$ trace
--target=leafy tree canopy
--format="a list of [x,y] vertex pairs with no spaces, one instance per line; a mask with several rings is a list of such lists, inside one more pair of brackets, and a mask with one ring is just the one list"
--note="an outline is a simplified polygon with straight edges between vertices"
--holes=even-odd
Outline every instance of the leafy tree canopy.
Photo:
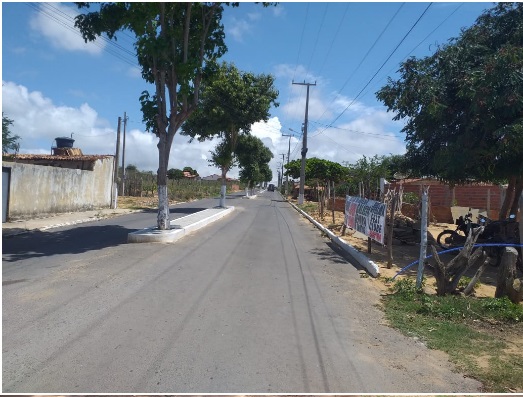
[[[316,158],[306,158],[305,170],[306,182],[310,183],[316,180],[325,183],[334,181],[335,182],[339,182],[346,178],[348,169],[340,164],[332,161]],[[284,166],[286,170],[284,174],[294,178],[300,178],[301,162],[301,158],[290,162]]]
[[184,174],[182,170],[172,168],[167,171],[167,175],[168,179],[173,180],[180,180],[184,178]]
[[11,150],[18,151],[19,147],[19,141],[21,138],[17,135],[13,135],[10,128],[14,121],[10,119],[2,113],[2,154],[7,154]]
[[272,172],[270,169],[268,164],[273,157],[273,155],[269,148],[264,145],[260,138],[250,135],[241,135],[238,139],[236,151],[236,156],[240,170],[239,176],[242,182],[246,182],[251,186],[257,183],[264,182],[269,182],[272,178]]
[[253,123],[268,120],[271,105],[278,106],[277,102],[278,92],[274,87],[274,76],[264,74],[256,75],[251,73],[239,71],[233,63],[222,63],[211,78],[204,82],[200,102],[200,106],[182,126],[182,134],[201,141],[218,137],[223,137],[230,140],[234,151],[237,136],[240,132],[249,133]]
[[402,64],[398,81],[389,80],[387,84],[376,95],[388,108],[396,113],[394,120],[405,120],[407,151],[406,155],[407,167],[420,176],[433,176],[452,183],[463,183],[471,180],[492,181],[523,174],[523,3],[501,3],[481,15],[473,26],[462,31],[459,37],[438,48],[434,55],[421,59],[411,58]]

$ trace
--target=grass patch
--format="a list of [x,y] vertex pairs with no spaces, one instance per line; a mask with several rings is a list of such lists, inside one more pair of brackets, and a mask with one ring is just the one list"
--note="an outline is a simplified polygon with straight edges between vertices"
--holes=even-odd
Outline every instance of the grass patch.
[[480,299],[452,296],[439,297],[417,292],[414,280],[402,279],[395,282],[391,288],[393,293],[384,297],[383,300],[386,316],[391,325],[406,335],[419,337],[429,348],[441,350],[449,354],[451,360],[460,371],[483,382],[488,392],[508,392],[516,390],[523,390],[523,367],[521,355],[506,353],[507,344],[491,331],[493,326],[499,328],[505,326],[519,326],[523,320],[523,306],[514,304],[507,299],[484,298]]

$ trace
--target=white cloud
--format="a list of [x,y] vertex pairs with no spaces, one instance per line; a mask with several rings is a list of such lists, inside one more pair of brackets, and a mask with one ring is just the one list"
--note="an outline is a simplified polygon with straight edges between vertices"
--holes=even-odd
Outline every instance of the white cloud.
[[243,42],[244,37],[246,33],[250,32],[251,28],[250,24],[243,20],[239,20],[233,17],[232,20],[228,24],[226,28],[227,30],[227,36],[230,35],[238,42]]
[[[116,126],[104,119],[100,118],[97,112],[86,103],[78,107],[58,106],[40,92],[36,91],[31,92],[26,87],[10,82],[2,81],[3,112],[15,122],[11,127],[12,133],[21,136],[21,143],[20,153],[28,154],[50,154],[55,138],[63,136],[71,136],[75,139],[74,146],[80,148],[84,154],[114,154],[116,145]],[[178,133],[175,137],[170,155],[169,168],[182,168],[186,166],[190,166],[196,169],[203,176],[216,173],[217,169],[209,167],[207,159],[209,152],[216,145],[217,141],[196,142],[188,143],[188,138]],[[157,139],[154,135],[136,128],[130,128],[126,132],[125,165],[134,164],[141,170],[155,172],[158,168],[158,160]],[[230,174],[237,177],[237,171]],[[123,146],[123,134],[120,141]],[[120,152],[120,157],[123,149],[121,145]]]
[[74,10],[59,3],[40,3],[38,12],[30,21],[30,27],[35,31],[41,34],[49,40],[51,44],[57,48],[72,51],[83,51],[92,54],[101,54],[106,44],[100,41],[85,43],[78,30],[74,26],[74,18],[77,14]]
[[[79,147],[86,154],[115,154],[116,126],[98,115],[97,111],[85,103],[78,107],[58,106],[41,92],[29,90],[25,87],[8,81],[2,81],[3,112],[14,121],[12,132],[22,137],[20,153],[49,154],[56,137],[67,136],[74,132],[75,147]],[[391,122],[391,116],[382,108],[373,108],[360,105],[358,114],[351,114],[351,119],[336,123],[337,128],[329,128],[310,122],[308,133],[308,158],[317,157],[341,163],[345,162],[354,163],[364,155],[369,156],[405,153],[405,146],[401,137],[396,137],[394,132],[401,128],[399,122]],[[169,168],[181,168],[188,166],[196,169],[200,175],[204,176],[220,172],[217,168],[208,166],[209,151],[213,150],[219,140],[189,143],[189,138],[179,134],[175,136],[170,155]],[[141,170],[157,172],[158,164],[157,138],[152,134],[128,126],[126,137],[125,165],[134,164]],[[273,181],[277,181],[277,171],[281,169],[282,154],[287,155],[289,148],[289,138],[281,135],[292,133],[282,125],[278,117],[272,117],[266,122],[253,123],[252,134],[260,138],[271,151],[274,156],[269,165],[273,172]],[[291,160],[301,158],[301,137],[296,136],[291,138]],[[238,169],[232,169],[228,175],[232,177],[238,177]]]

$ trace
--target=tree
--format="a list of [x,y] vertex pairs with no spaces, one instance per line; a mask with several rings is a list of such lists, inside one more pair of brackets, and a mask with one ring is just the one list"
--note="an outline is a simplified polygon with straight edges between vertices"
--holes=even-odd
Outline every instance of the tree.
[[[154,85],[155,93],[151,95],[148,91],[144,91],[140,99],[144,121],[147,129],[158,137],[159,166],[158,171],[158,228],[162,230],[170,229],[169,214],[169,203],[167,191],[167,171],[170,151],[174,136],[182,124],[198,108],[201,83],[213,73],[217,61],[226,51],[224,28],[221,22],[223,11],[223,4],[238,6],[239,3],[194,3],[172,2],[145,2],[143,3],[99,3],[99,11],[78,15],[74,26],[80,29],[85,41],[93,41],[102,34],[115,41],[117,32],[122,31],[130,32],[135,35],[135,48],[138,60],[142,70],[142,77],[146,82]],[[78,8],[89,8],[90,3],[78,2]]]
[[207,161],[212,165],[220,169],[222,177],[221,191],[221,195],[224,195],[223,188],[226,184],[226,175],[235,164],[235,160],[234,155],[230,147],[230,142],[224,139],[216,146],[215,151],[211,151],[211,159]]
[[184,167],[182,171],[184,172],[188,172],[192,175],[195,176],[199,176],[198,172],[194,169],[191,167],[187,166],[185,167]]
[[[321,196],[319,200],[322,205],[326,196],[324,192],[328,189],[329,193],[332,182],[338,183],[341,181],[346,179],[348,170],[347,168],[338,163],[323,159],[313,158],[306,159],[305,168],[306,182],[308,185],[312,184],[316,185]],[[283,167],[287,170],[283,173],[294,178],[299,178],[301,169],[301,160],[293,160]],[[323,205],[320,210],[322,213],[323,209]]]
[[10,119],[2,113],[2,154],[7,154],[10,150],[19,151],[19,143],[20,137],[17,135],[12,135],[12,132],[10,130],[10,126],[15,122]]
[[[219,154],[220,168],[222,172],[222,184],[220,200],[220,206],[225,206],[226,174],[232,167],[239,134],[249,134],[253,123],[268,120],[271,105],[278,106],[277,100],[278,92],[274,87],[274,77],[270,75],[255,75],[251,73],[241,72],[232,64],[222,63],[215,74],[203,84],[202,94],[200,98],[201,105],[182,126],[182,134],[201,141],[218,137],[224,139],[215,153]],[[227,149],[231,153],[226,153]]]
[[[389,79],[388,84],[377,92],[377,97],[392,111],[396,112],[395,120],[405,119],[406,123],[402,131],[406,133],[408,167],[418,175],[435,177],[452,184],[474,181],[509,181],[513,190],[512,199],[512,208],[517,208],[517,201],[523,187],[523,3],[500,3],[493,8],[483,13],[470,28],[462,30],[460,36],[439,47],[433,55],[422,59],[410,58],[401,65],[399,80]],[[504,207],[509,208],[508,202]]]
[[240,169],[239,177],[241,181],[247,183],[247,188],[252,187],[257,183],[268,182],[272,179],[272,172],[269,167],[269,161],[273,158],[273,154],[268,147],[265,146],[260,138],[250,135],[239,135],[236,151],[236,156],[238,160],[238,165]]
[[184,178],[184,174],[182,170],[172,168],[167,171],[167,175],[168,179],[173,180],[179,180]]

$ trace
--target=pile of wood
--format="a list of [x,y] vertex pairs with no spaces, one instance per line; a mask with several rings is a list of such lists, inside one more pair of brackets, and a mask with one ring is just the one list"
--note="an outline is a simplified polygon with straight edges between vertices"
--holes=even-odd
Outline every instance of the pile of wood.
[[[406,244],[411,245],[415,244],[420,243],[421,239],[421,229],[420,220],[417,221],[397,211],[394,215],[393,232],[393,236],[392,245],[399,245]],[[428,244],[435,243],[434,237],[428,231]],[[387,217],[387,224],[389,224],[389,217]]]

